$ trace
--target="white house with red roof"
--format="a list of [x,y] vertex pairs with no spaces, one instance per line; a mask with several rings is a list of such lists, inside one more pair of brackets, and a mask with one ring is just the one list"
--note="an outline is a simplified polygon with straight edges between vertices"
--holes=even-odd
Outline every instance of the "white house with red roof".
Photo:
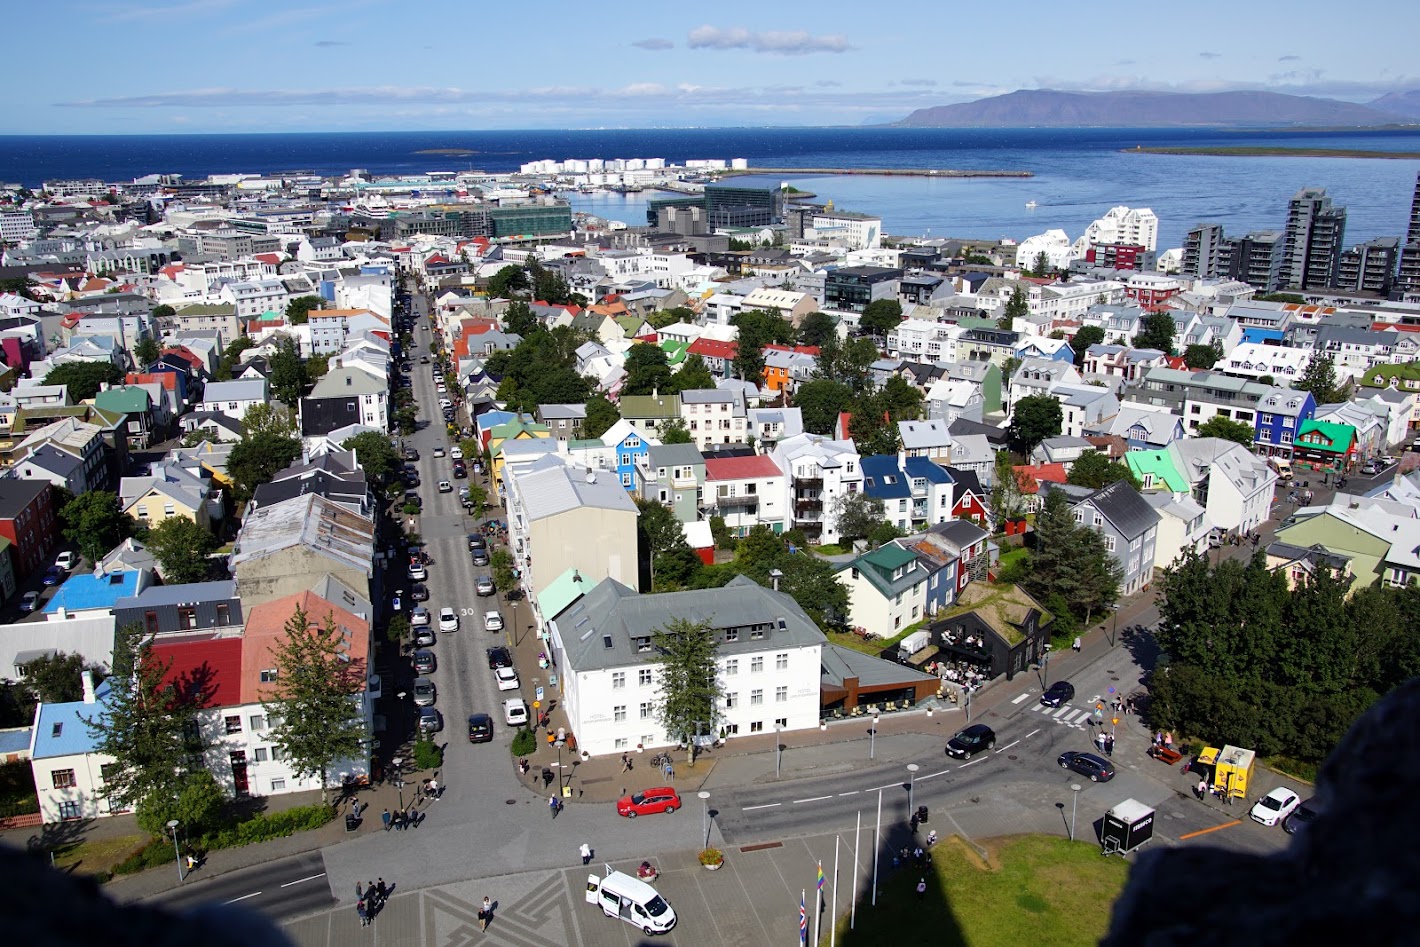
[[718,378],[726,378],[737,352],[737,343],[733,341],[724,341],[702,336],[694,340],[687,348],[687,354],[695,354],[701,357],[712,375]]
[[771,456],[765,455],[740,457],[709,457],[705,459],[706,479],[703,502],[710,516],[720,515],[734,535],[744,536],[756,525],[768,525],[776,534],[784,532],[788,502],[787,479],[784,472]]

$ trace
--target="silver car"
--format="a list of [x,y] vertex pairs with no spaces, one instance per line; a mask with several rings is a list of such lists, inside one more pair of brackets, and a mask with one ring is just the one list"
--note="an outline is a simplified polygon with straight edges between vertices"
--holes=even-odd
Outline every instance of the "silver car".
[[436,687],[430,678],[421,676],[415,678],[413,689],[414,704],[422,708],[432,706],[436,701]]

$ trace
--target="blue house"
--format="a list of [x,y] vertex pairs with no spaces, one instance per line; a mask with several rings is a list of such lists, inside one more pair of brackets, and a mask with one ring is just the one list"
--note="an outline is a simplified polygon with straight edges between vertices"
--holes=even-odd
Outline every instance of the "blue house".
[[104,790],[103,771],[112,759],[97,753],[98,740],[86,722],[105,715],[110,697],[110,678],[95,687],[86,671],[84,700],[64,703],[40,703],[30,753],[32,771],[42,819],[46,824],[111,815],[114,811]]
[[953,498],[952,479],[946,470],[924,456],[909,458],[900,455],[876,455],[860,458],[864,481],[863,491],[870,497],[883,501],[884,518],[906,533],[916,525],[934,525],[952,519]]
[[1016,356],[1023,360],[1027,358],[1037,358],[1074,364],[1075,359],[1075,352],[1066,340],[1036,337],[1029,337],[1021,340],[1016,349]]
[[1255,451],[1265,457],[1291,458],[1295,438],[1303,422],[1314,420],[1316,405],[1314,396],[1309,392],[1287,388],[1275,387],[1257,402],[1255,418]]
[[153,584],[151,573],[142,570],[109,572],[102,575],[83,573],[72,575],[60,585],[42,610],[45,615],[57,614],[61,610],[71,616],[79,612],[102,610],[112,612],[120,599],[132,597]]
[[606,431],[601,438],[603,444],[612,449],[614,453],[612,467],[618,476],[624,488],[639,495],[642,485],[639,467],[644,466],[644,460],[648,455],[650,445],[660,445],[658,441],[640,432],[627,419],[622,419]]

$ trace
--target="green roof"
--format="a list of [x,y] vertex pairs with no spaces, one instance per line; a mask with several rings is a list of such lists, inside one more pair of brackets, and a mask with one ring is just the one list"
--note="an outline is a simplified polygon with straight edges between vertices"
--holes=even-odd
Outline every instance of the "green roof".
[[192,304],[186,306],[178,307],[176,311],[177,315],[210,315],[214,316],[225,315],[236,315],[236,305],[228,304]]
[[1152,475],[1155,481],[1161,481],[1163,486],[1175,493],[1190,493],[1190,483],[1175,467],[1171,456],[1167,450],[1136,450],[1125,453],[1124,459],[1133,474],[1142,482],[1148,482],[1146,474]]
[[861,557],[862,561],[890,572],[915,561],[915,554],[901,547],[890,545],[885,545],[874,551],[867,553]]
[[[1351,425],[1312,419],[1303,421],[1299,427],[1295,442],[1309,449],[1338,453],[1346,453],[1355,438],[1355,428]],[[1307,435],[1313,432],[1320,434],[1322,439],[1316,441],[1306,440]]]
[[619,405],[622,418],[651,419],[665,419],[680,417],[680,399],[678,395],[637,395],[621,397]]
[[95,397],[95,406],[103,410],[124,412],[125,414],[146,412],[151,407],[151,400],[147,391],[139,386],[118,386],[99,392]]
[[1053,620],[1053,615],[1031,596],[1016,585],[973,581],[963,590],[955,607],[943,612],[938,612],[933,623],[934,628],[945,620],[958,615],[974,613],[1010,645],[1014,646],[1025,638],[1020,626],[1027,620],[1030,609],[1034,608],[1040,613],[1039,624],[1045,627]]
[[[1420,382],[1420,364],[1414,363],[1401,363],[1399,364],[1382,364],[1374,366],[1363,374],[1363,384],[1372,387],[1389,387],[1391,378]],[[1413,387],[1403,385],[1400,387]]]
[[673,339],[662,339],[658,345],[666,353],[668,365],[674,367],[679,366],[685,358],[688,347],[688,343]]
[[582,577],[575,568],[567,570],[559,576],[537,596],[538,607],[544,619],[549,620],[557,616],[579,598],[586,594],[596,584]]

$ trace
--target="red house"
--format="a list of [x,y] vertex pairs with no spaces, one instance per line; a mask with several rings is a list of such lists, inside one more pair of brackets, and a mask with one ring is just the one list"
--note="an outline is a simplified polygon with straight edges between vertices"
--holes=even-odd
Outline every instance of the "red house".
[[989,511],[989,492],[982,487],[975,472],[953,467],[946,468],[954,483],[953,498],[953,518],[970,521],[983,528],[989,529],[990,516]]
[[17,579],[22,579],[38,569],[46,566],[56,546],[60,531],[57,514],[53,502],[53,491],[49,482],[17,479],[0,479],[0,535],[11,541],[14,571]]

